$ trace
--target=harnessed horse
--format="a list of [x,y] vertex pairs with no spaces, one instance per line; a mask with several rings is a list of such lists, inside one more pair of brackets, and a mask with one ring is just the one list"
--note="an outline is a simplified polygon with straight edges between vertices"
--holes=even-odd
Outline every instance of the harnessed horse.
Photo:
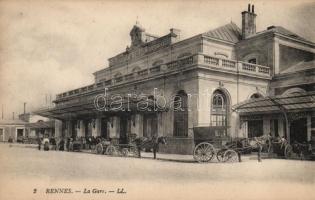
[[142,137],[136,138],[133,142],[136,144],[138,152],[138,157],[141,158],[141,150],[146,149],[152,149],[154,157],[155,160],[156,158],[156,153],[158,152],[159,144],[164,144],[164,146],[167,142],[166,137],[162,137],[164,136],[160,137],[153,137],[149,139],[150,138]]

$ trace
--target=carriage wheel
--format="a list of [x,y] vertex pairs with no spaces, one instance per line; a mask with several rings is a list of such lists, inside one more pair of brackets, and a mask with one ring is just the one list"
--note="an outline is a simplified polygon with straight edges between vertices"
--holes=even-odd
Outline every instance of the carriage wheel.
[[284,154],[286,159],[287,159],[291,157],[292,157],[293,151],[293,149],[291,145],[289,144],[288,143],[285,147]]
[[104,146],[100,143],[96,145],[95,150],[96,154],[103,154],[104,150],[103,147]]
[[214,154],[214,148],[212,144],[205,142],[201,142],[203,143],[198,144],[194,149],[193,155],[195,160],[201,163],[203,162],[207,162],[211,160],[213,158]]
[[129,154],[129,150],[127,148],[123,148],[121,151],[121,153],[123,157],[127,157]]
[[226,150],[227,149],[220,149],[217,153],[217,155],[216,156],[218,161],[220,162],[224,162],[224,154]]
[[106,149],[106,154],[109,155],[114,156],[112,155],[117,155],[117,148],[114,146],[113,145],[109,145]]
[[227,149],[224,153],[223,160],[223,162],[238,162],[238,155],[236,151],[229,149],[228,151]]

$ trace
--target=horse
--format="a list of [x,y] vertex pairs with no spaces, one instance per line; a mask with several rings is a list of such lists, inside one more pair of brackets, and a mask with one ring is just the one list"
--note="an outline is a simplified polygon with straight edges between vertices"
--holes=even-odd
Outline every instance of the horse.
[[146,149],[152,149],[153,151],[153,155],[155,160],[156,158],[156,153],[158,152],[159,144],[163,144],[166,145],[167,143],[166,137],[162,137],[164,136],[160,137],[154,137],[150,138],[142,137],[137,138],[133,141],[135,144],[137,148],[138,153],[138,157],[141,158],[141,150]]
[[258,150],[258,162],[261,162],[261,153],[265,148],[268,153],[269,153],[271,148],[271,136],[267,135],[265,135],[258,137],[248,138],[248,142],[249,146],[253,149]]

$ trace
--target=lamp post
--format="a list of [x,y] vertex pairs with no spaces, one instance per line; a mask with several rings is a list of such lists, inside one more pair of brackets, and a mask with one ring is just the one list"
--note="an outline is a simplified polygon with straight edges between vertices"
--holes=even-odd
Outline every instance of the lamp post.
[[280,110],[283,114],[285,120],[286,126],[286,134],[288,143],[290,143],[290,123],[288,119],[287,112],[287,111],[284,106],[279,103],[274,99],[269,96],[266,97],[271,100],[273,103],[277,105]]

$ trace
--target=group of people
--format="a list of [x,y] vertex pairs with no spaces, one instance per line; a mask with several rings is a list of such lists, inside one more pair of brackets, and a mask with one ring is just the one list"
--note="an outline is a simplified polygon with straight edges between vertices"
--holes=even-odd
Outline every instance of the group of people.
[[64,137],[57,138],[53,137],[49,138],[48,136],[44,136],[44,138],[38,138],[38,149],[41,150],[43,144],[43,149],[46,151],[51,150],[66,151],[64,150],[71,151],[72,151],[74,147],[74,143],[80,145],[80,149],[85,149],[89,150],[94,149],[97,144],[101,142],[104,138],[91,136],[89,137],[68,137],[64,138]]

